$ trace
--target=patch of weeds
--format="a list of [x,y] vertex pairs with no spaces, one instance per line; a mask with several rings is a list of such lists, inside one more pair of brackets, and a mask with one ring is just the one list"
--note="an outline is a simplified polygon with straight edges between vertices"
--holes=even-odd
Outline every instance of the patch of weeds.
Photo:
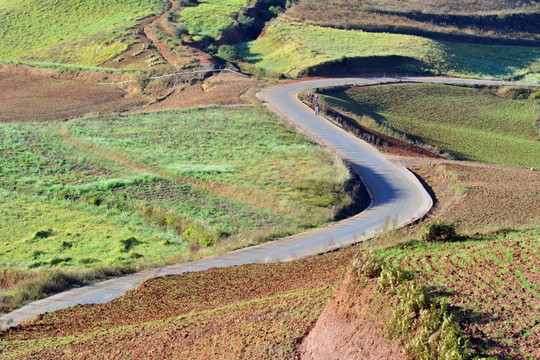
[[120,240],[120,251],[124,253],[125,253],[129,252],[132,248],[143,243],[134,237],[131,237],[127,239]]

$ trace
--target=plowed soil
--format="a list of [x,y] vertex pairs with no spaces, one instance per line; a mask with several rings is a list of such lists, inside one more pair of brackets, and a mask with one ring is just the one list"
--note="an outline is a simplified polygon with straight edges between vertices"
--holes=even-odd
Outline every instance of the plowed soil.
[[[457,180],[467,188],[467,192],[461,199],[447,209],[440,215],[447,220],[458,223],[461,233],[488,232],[504,228],[513,229],[536,228],[540,223],[540,172],[534,171],[490,168],[455,165],[445,165],[449,171],[457,174]],[[443,192],[445,189],[437,189],[437,181],[445,180],[448,175],[441,173],[437,174],[436,167],[426,172],[419,172],[434,186],[436,192]]]
[[90,113],[98,113],[127,110],[139,104],[141,100],[126,97],[126,92],[116,87],[93,84],[81,81],[57,79],[34,76],[0,74],[0,122],[28,122],[58,120]]
[[126,359],[144,358],[159,359],[169,358],[188,359],[240,359],[293,358],[298,344],[309,331],[322,311],[350,261],[355,248],[318,257],[286,263],[247,265],[147,280],[136,289],[107,304],[79,306],[44,315],[26,325],[17,327],[1,334],[3,341],[0,345],[0,359],[50,359],[65,356],[74,359],[82,359],[96,353],[105,358],[110,357]]

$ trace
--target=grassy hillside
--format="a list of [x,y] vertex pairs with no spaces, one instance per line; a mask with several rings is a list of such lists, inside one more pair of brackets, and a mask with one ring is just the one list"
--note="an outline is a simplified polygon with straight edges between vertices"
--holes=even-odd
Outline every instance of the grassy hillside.
[[405,2],[389,0],[376,1],[332,0],[301,0],[285,13],[289,17],[307,23],[345,29],[358,29],[381,32],[394,32],[408,34],[423,34],[429,37],[444,38],[452,38],[464,41],[500,43],[509,40],[540,40],[540,28],[537,19],[540,13],[540,7],[533,1],[441,1],[437,0],[425,1],[409,1]]
[[249,4],[249,0],[206,0],[201,2],[196,6],[192,7],[188,7],[182,10],[179,15],[179,21],[184,24],[192,35],[199,36],[209,36],[214,38],[218,36],[219,32],[232,24],[240,10]]
[[24,60],[45,61],[86,65],[98,65],[114,57],[127,49],[128,43],[118,41],[137,18],[162,12],[164,1],[160,0],[137,1],[133,0],[76,0],[62,1],[46,0],[38,1],[0,0],[0,60]]
[[[530,92],[511,89],[474,88],[448,85],[418,84],[395,84],[351,88],[344,90],[330,91],[321,99],[331,105],[354,113],[362,124],[387,132],[392,130],[405,135],[411,140],[423,143],[454,155],[458,158],[497,164],[540,168],[540,145],[537,140],[538,136],[538,127],[534,124],[537,117],[535,102],[529,98]],[[511,97],[526,97],[520,100]]]
[[77,273],[75,283],[99,276],[103,267],[127,271],[169,261],[181,262],[193,258],[214,254],[292,234],[302,230],[326,224],[352,202],[344,189],[351,176],[342,162],[295,131],[284,122],[260,107],[239,107],[234,109],[209,108],[147,114],[109,115],[64,123],[0,124],[0,185],[2,202],[12,204],[3,208],[0,224],[0,264],[22,275],[2,274],[1,278],[4,309],[29,297],[39,296],[39,285],[25,285],[25,281],[54,282],[55,269],[94,269],[94,273]]
[[[256,67],[268,71],[273,71],[294,77],[304,74],[311,68],[321,64],[340,61],[346,58],[364,59],[368,60],[374,57],[399,57],[409,60],[410,65],[402,69],[403,72],[416,72],[425,70],[445,75],[486,78],[504,78],[523,77],[531,81],[538,78],[540,59],[540,48],[528,47],[483,45],[477,44],[462,44],[438,41],[416,36],[384,33],[370,33],[357,30],[350,31],[302,24],[280,20],[272,22],[267,28],[265,35],[254,41],[238,45],[237,48],[244,61],[255,64]],[[349,68],[349,72],[357,72],[366,71],[362,66]]]

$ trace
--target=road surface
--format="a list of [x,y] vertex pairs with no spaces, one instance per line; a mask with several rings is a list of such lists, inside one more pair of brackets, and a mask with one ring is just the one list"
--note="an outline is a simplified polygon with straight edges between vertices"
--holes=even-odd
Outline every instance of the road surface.
[[361,84],[396,81],[477,84],[518,85],[514,83],[474,80],[427,78],[335,78],[299,82],[268,88],[257,94],[273,111],[282,116],[301,131],[335,152],[342,158],[350,163],[352,169],[361,176],[372,198],[372,202],[369,208],[360,214],[323,229],[316,230],[217,256],[205,258],[194,262],[158,268],[74,289],[31,303],[0,318],[2,328],[10,327],[39,314],[79,304],[107,302],[136,287],[138,283],[149,278],[219,267],[274,261],[283,261],[315,255],[368,239],[382,230],[385,222],[399,226],[403,226],[423,217],[432,206],[432,200],[420,183],[409,171],[390,162],[373,147],[349,134],[320,116],[316,116],[313,111],[301,103],[296,96],[298,92],[311,88],[350,84]]

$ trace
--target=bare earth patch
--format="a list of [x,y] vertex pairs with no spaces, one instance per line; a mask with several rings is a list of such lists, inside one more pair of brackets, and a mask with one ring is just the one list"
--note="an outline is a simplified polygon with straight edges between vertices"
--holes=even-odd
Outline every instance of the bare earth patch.
[[[464,233],[477,232],[483,233],[506,228],[515,229],[534,228],[540,225],[540,173],[515,169],[502,169],[454,165],[445,165],[450,172],[454,172],[457,176],[457,181],[467,188],[467,194],[441,215],[445,219],[459,224],[459,230]],[[436,174],[440,165],[419,173],[435,188],[435,192],[444,192],[436,184],[448,176],[440,172]]]
[[404,350],[396,341],[385,338],[381,334],[384,330],[384,319],[389,315],[390,309],[384,306],[376,290],[377,285],[375,280],[358,290],[353,290],[350,274],[347,274],[322,313],[313,329],[298,348],[302,359],[348,360],[359,359],[371,360],[378,359],[401,359],[405,358]]
[[198,84],[177,89],[175,93],[163,101],[141,108],[142,111],[160,111],[208,105],[213,104],[222,105],[248,104],[252,102],[248,96],[250,89],[255,88],[259,81],[245,77],[229,73],[222,73],[209,78],[202,84]]
[[0,74],[0,105],[0,122],[28,122],[58,120],[75,116],[79,116],[89,113],[100,113],[118,111],[124,111],[141,103],[135,98],[127,98],[124,91],[115,87],[88,83],[83,81],[56,79],[35,76]]

